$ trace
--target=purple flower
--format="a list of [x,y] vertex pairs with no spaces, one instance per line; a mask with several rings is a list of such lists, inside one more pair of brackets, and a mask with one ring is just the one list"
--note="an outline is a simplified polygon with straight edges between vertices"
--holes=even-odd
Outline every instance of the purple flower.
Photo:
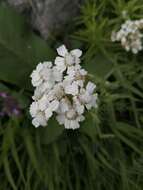
[[7,94],[4,92],[0,92],[0,97],[5,98],[7,97]]
[[21,114],[21,110],[18,104],[17,100],[7,93],[3,92],[0,92],[0,105],[1,103],[0,117],[2,117],[6,115],[10,116],[8,117],[13,116],[20,116]]

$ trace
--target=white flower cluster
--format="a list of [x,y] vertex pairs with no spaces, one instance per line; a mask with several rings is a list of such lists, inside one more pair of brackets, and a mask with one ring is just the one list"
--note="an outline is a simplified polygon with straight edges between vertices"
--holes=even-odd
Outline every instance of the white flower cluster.
[[83,121],[85,118],[83,115],[85,110],[89,110],[94,107],[97,107],[97,93],[94,93],[96,86],[93,82],[86,82],[87,71],[81,68],[80,63],[80,56],[82,55],[82,51],[78,49],[75,49],[69,52],[63,44],[57,50],[59,56],[57,56],[53,65],[52,62],[47,62],[41,63],[37,65],[36,70],[33,71],[31,75],[32,80],[32,84],[35,88],[34,96],[32,97],[34,101],[33,102],[30,107],[30,113],[33,119],[32,124],[36,127],[42,126],[46,126],[48,121],[54,114],[56,118],[60,125],[64,125],[66,129],[76,129],[80,127],[79,122]]
[[143,33],[142,35],[141,31],[143,28],[143,19],[139,19],[141,20],[136,20],[132,21],[130,20],[124,21],[126,22],[122,24],[120,30],[117,32],[113,31],[111,35],[111,39],[113,42],[118,41],[120,41],[122,46],[124,47],[126,51],[132,51],[132,53],[136,54],[141,50],[143,49],[142,41]]

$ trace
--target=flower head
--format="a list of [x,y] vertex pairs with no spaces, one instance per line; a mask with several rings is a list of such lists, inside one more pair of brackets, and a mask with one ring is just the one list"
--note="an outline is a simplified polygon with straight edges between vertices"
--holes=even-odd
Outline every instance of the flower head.
[[0,92],[0,103],[1,105],[0,116],[4,116],[6,115],[10,117],[13,116],[20,116],[22,112],[22,110],[21,110],[19,105],[16,99],[7,93],[5,92]]
[[85,119],[84,114],[86,110],[90,110],[93,107],[97,107],[97,95],[98,94],[94,93],[96,86],[93,82],[86,82],[87,76],[87,71],[81,67],[80,62],[80,56],[82,55],[82,51],[78,49],[73,50],[69,52],[66,47],[62,44],[57,50],[59,56],[55,60],[54,64],[48,62],[40,63],[32,73],[31,75],[32,83],[35,88],[34,96],[32,97],[34,101],[30,107],[30,113],[33,118],[32,122],[35,127],[46,126],[48,121],[51,117],[55,115],[57,120],[60,125],[64,125],[66,129],[76,129],[80,127],[80,123]]
[[59,56],[57,56],[55,60],[55,64],[58,70],[62,72],[66,70],[68,66],[75,65],[73,64],[78,64],[80,63],[80,59],[79,59],[82,54],[82,51],[78,49],[73,50],[69,52],[68,51],[66,47],[64,46],[66,45],[64,45],[60,46],[58,49],[57,47],[57,52]]
[[122,46],[123,46],[126,51],[132,51],[132,53],[136,54],[143,49],[142,43],[142,39],[143,35],[140,30],[143,29],[143,19],[139,19],[141,20],[136,20],[134,21],[130,20],[126,20],[125,23],[122,24],[120,30],[117,32],[113,31],[111,35],[111,39],[113,42],[118,41],[120,41]]

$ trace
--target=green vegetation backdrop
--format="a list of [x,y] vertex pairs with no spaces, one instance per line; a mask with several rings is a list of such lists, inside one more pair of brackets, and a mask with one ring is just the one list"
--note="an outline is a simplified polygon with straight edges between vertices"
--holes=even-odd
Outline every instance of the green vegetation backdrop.
[[[13,10],[5,5],[0,5],[0,92],[5,92],[16,98],[22,110],[21,117],[2,117],[0,120],[0,190],[106,190],[143,190],[143,51],[135,55],[127,52],[117,43],[111,42],[110,38],[112,30],[119,29],[125,18],[123,18],[123,11],[127,11],[128,17],[133,20],[143,18],[143,0],[88,0],[81,8],[80,16],[67,25],[64,33],[57,36],[52,36],[47,41],[43,41],[40,37],[34,34],[31,29],[26,23],[25,19]],[[29,107],[33,90],[30,83],[30,73],[40,61],[50,60],[54,57],[56,48],[64,42],[70,49],[75,48],[79,48],[84,51],[83,62],[82,66],[88,70],[91,75],[92,80],[97,84],[97,89],[99,96],[99,109],[86,115],[86,119],[81,125],[80,129],[74,131],[66,130],[60,126],[52,119],[46,128],[40,128],[36,129],[32,126],[29,111]]]

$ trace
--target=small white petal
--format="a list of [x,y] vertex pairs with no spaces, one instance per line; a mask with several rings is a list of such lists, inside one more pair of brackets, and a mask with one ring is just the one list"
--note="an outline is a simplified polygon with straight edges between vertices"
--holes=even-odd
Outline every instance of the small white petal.
[[45,111],[45,115],[47,120],[53,115],[52,110],[49,108],[48,107]]
[[84,69],[80,69],[80,74],[83,76],[87,75],[87,71]]
[[71,76],[74,76],[75,74],[75,66],[71,66],[67,68],[67,74]]
[[37,119],[35,117],[32,121],[32,123],[36,128],[40,126],[40,125]]
[[59,114],[59,116],[58,114],[56,118],[60,125],[64,124],[65,120],[65,115],[63,114]]
[[66,69],[65,61],[64,58],[60,57],[56,57],[55,61],[55,65],[58,67],[56,67],[58,71],[59,70],[61,72],[65,71]]
[[30,106],[30,113],[32,117],[35,117],[39,111],[38,103],[36,102],[32,102],[32,104]]
[[59,105],[59,101],[55,100],[50,103],[50,108],[52,111],[56,111],[58,109]]
[[74,85],[75,84],[80,87],[83,87],[84,83],[84,81],[82,80],[76,80],[78,81],[74,81]]
[[92,107],[97,108],[98,104],[97,106],[97,94],[90,96],[90,101],[86,102],[85,107],[86,105],[86,107],[89,111]]
[[47,66],[47,68],[51,68],[52,66],[52,62],[48,61],[44,61],[46,62],[43,62],[43,66],[46,68]]
[[54,61],[55,65],[60,66],[64,64],[65,64],[65,59],[62,57],[57,56],[55,59],[55,63]]
[[66,119],[65,120],[64,125],[66,129],[70,129],[70,120]]
[[94,94],[91,101],[92,107],[97,108],[98,106],[97,101],[98,95],[96,94]]
[[79,58],[80,56],[81,58],[82,52],[80,49],[75,49],[69,52],[71,53],[71,54]]
[[40,76],[38,72],[36,70],[32,72],[34,73],[31,74],[32,81],[32,85],[35,87],[39,86],[42,82],[43,81]]
[[44,126],[48,125],[47,124],[46,119],[43,113],[41,112],[39,112],[33,120],[32,122],[35,127]]
[[39,63],[36,68],[36,71],[39,72],[43,69],[43,64],[41,63]]
[[90,97],[89,93],[85,92],[84,94],[80,95],[80,97],[79,97],[82,103],[86,103],[90,101],[91,99],[91,95]]
[[31,75],[31,78],[38,81],[40,78],[39,72],[38,72],[35,70],[34,70]]
[[90,82],[89,81],[86,87],[86,91],[87,90],[89,94],[92,94],[94,91],[96,87],[96,85],[94,83]]
[[78,122],[79,121],[74,120],[71,120],[70,125],[70,129],[73,129],[74,130],[79,128],[80,126]]
[[55,98],[55,94],[53,90],[52,90],[48,92],[47,97],[49,101],[51,101]]
[[74,58],[71,54],[67,54],[65,57],[65,61],[68,66],[69,64],[69,66],[74,64],[75,63],[75,59]]
[[41,77],[45,80],[53,80],[52,75],[52,70],[47,68],[43,69],[40,73]]
[[67,47],[66,49],[65,45],[61,45],[58,49],[57,47],[57,51],[60,56],[65,57],[65,56],[68,52]]
[[76,110],[78,114],[83,114],[84,112],[84,106],[79,104],[78,106],[77,104]]
[[78,89],[78,85],[77,84],[73,82],[73,83],[66,86],[65,87],[65,92],[66,94],[70,94],[74,96],[75,95],[77,95],[79,90]]
[[76,111],[73,109],[69,109],[71,110],[67,111],[66,116],[68,119],[74,119],[72,118],[76,117]]
[[39,109],[42,111],[44,111],[48,105],[49,103],[49,102],[46,95],[45,95],[38,101]]
[[54,80],[59,82],[62,81],[63,75],[58,69],[59,68],[55,67],[53,69],[53,76]]
[[83,106],[77,97],[74,97],[73,100],[74,105],[76,112],[80,115],[84,113],[84,104]]

